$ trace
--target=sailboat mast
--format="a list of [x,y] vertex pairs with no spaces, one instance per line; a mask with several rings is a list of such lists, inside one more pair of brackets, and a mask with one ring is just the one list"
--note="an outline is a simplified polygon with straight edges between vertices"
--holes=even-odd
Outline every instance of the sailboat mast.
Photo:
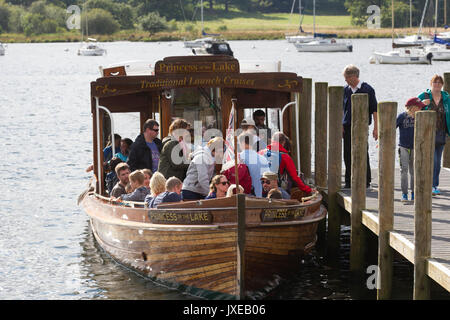
[[410,28],[412,28],[412,0],[410,0],[410,4],[409,2],[410,6]]
[[435,9],[435,34],[437,34],[437,28],[438,12],[438,0],[436,0]]
[[314,38],[316,33],[315,30],[315,0],[313,0],[313,32]]
[[394,0],[392,0],[391,5],[392,14],[391,12],[392,18],[391,16],[392,20],[392,43],[394,43]]
[[203,16],[203,0],[201,0],[201,19],[202,31],[202,35],[204,31]]
[[425,14],[427,8],[428,0],[426,0],[424,8],[422,15],[420,24],[418,33],[418,37],[421,33],[422,27],[423,26],[423,22]]

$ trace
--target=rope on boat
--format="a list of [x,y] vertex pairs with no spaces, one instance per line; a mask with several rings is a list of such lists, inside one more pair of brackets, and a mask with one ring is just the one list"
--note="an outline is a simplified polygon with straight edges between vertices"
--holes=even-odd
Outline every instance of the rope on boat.
[[307,201],[311,200],[315,198],[319,195],[319,191],[317,191],[312,195],[307,197],[303,197],[301,198],[301,202],[303,203]]

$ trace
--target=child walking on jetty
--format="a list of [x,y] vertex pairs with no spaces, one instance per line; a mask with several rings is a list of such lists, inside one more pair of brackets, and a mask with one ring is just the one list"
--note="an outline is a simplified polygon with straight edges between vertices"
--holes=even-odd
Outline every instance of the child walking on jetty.
[[396,125],[399,129],[400,136],[399,141],[399,150],[398,148],[400,163],[402,196],[401,201],[404,202],[408,201],[408,170],[410,175],[411,201],[414,200],[414,152],[413,148],[414,146],[414,131],[415,113],[425,107],[425,105],[421,100],[416,97],[408,99],[405,105],[406,111],[398,115]]

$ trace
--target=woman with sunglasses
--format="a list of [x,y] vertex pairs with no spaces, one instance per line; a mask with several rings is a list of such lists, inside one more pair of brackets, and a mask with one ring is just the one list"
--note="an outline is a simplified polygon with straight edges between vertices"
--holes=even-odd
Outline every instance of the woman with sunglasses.
[[226,177],[225,175],[217,175],[212,178],[210,186],[210,192],[208,196],[205,199],[221,198],[226,196],[227,191],[230,185],[230,183]]
[[440,194],[440,190],[438,189],[442,155],[446,141],[446,137],[449,133],[450,125],[450,101],[449,94],[445,91],[442,90],[444,84],[444,80],[441,76],[436,74],[432,77],[430,82],[431,88],[421,93],[418,97],[427,107],[423,108],[426,110],[431,110],[436,111],[437,115],[436,122],[436,133],[435,142],[434,163],[432,189],[432,194],[436,195]]

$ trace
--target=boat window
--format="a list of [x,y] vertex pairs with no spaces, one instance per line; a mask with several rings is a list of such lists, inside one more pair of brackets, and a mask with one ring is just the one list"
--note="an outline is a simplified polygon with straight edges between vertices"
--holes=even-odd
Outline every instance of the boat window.
[[219,89],[206,87],[203,88],[199,87],[197,88],[179,88],[171,90],[172,100],[171,109],[172,121],[178,118],[182,118],[186,120],[194,127],[194,121],[201,121],[202,130],[205,130],[214,128],[222,131],[222,118],[219,95]]

